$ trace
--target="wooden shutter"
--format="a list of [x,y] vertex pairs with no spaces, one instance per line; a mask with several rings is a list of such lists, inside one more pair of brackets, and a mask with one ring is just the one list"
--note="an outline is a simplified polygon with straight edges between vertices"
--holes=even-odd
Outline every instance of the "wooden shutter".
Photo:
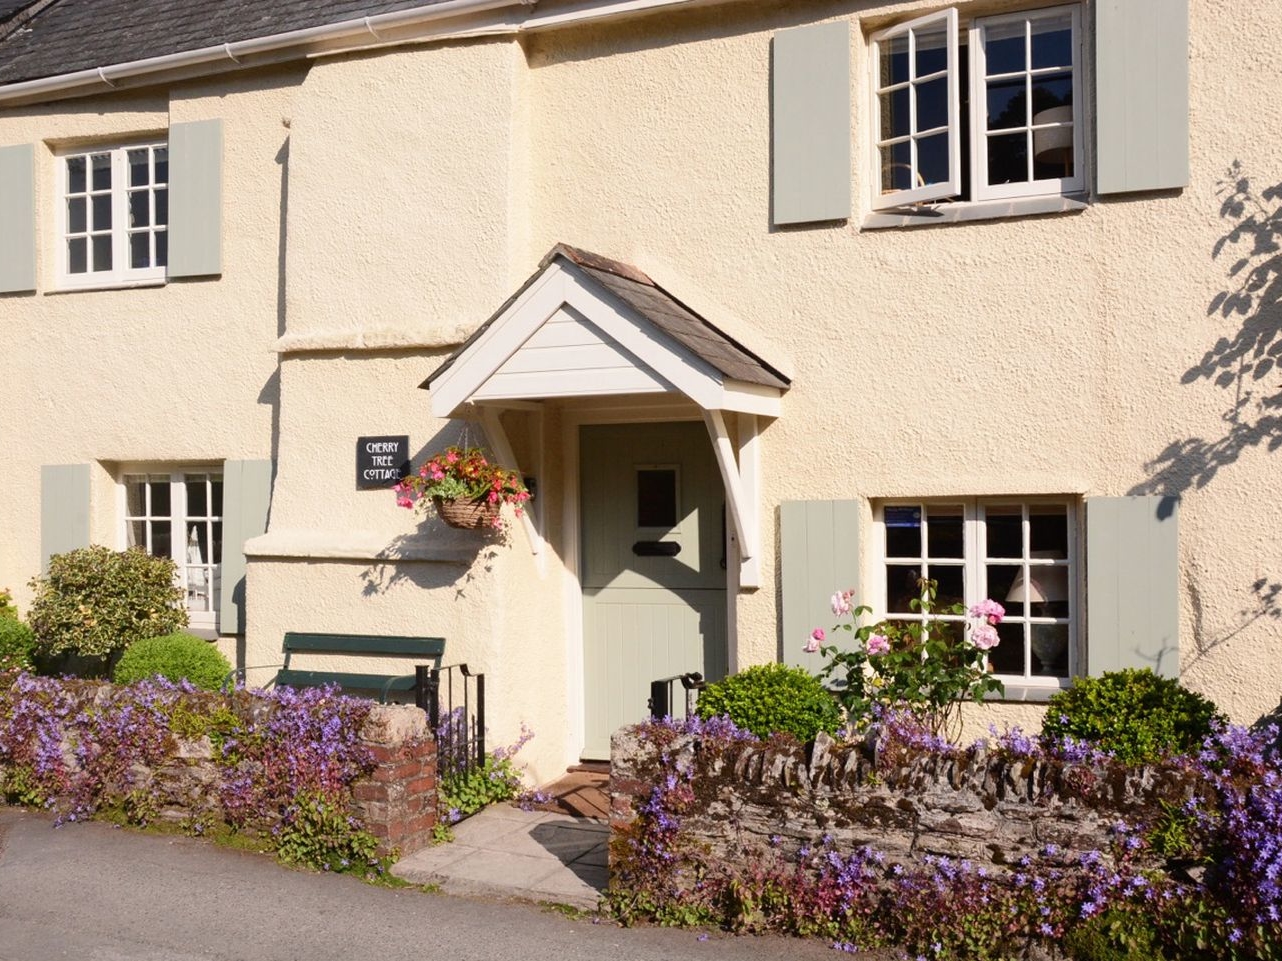
[[1175,497],[1141,496],[1088,499],[1086,503],[1087,548],[1086,552],[1087,670],[1093,677],[1112,670],[1147,667],[1164,676],[1177,677],[1179,669],[1178,501]]
[[90,545],[90,468],[88,464],[68,465],[47,465],[41,467],[41,501],[40,505],[41,541],[41,572],[47,572],[51,556]]
[[835,591],[855,589],[857,604],[864,600],[859,593],[860,548],[859,541],[860,503],[854,500],[835,501],[795,501],[782,503],[780,507],[780,554],[782,597],[782,631],[780,661],[816,672],[823,666],[820,657],[803,652],[809,634],[817,626],[829,631],[837,621],[831,611],[830,598]]
[[36,290],[36,240],[34,186],[34,146],[28,144],[0,148],[0,293],[28,292]]
[[773,39],[772,78],[772,118],[773,222],[778,225],[847,219],[851,212],[851,157],[850,42],[849,25],[846,20],[780,31]]
[[223,546],[218,631],[223,634],[245,634],[245,586],[247,563],[244,548],[245,541],[266,532],[272,485],[272,462],[268,460],[225,461],[223,480]]
[[1096,60],[1097,192],[1103,194],[1185,187],[1189,181],[1189,51],[1188,0],[1099,0],[1096,6]]
[[221,241],[222,225],[222,163],[223,133],[222,120],[172,124],[169,133],[169,246],[167,275],[171,278],[217,275],[222,273]]

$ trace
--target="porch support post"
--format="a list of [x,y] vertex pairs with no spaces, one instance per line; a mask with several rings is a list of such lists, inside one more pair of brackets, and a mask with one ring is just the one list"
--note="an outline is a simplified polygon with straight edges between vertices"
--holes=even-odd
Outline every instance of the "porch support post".
[[[501,421],[499,410],[493,407],[483,406],[478,408],[479,416],[494,453],[504,467],[519,471],[520,469]],[[520,520],[529,540],[531,551],[537,558],[538,571],[541,576],[546,573],[546,564],[543,538],[534,522],[532,509],[521,510]]]
[[[738,416],[739,440],[739,471],[746,503],[750,505],[757,539],[760,537],[760,519],[758,506],[760,502],[760,474],[761,462],[757,415],[740,412]],[[750,556],[743,554],[740,575],[740,586],[755,589],[761,585],[760,555],[760,544],[758,539]]]
[[[723,414],[720,410],[704,409],[704,419],[711,438],[727,495],[728,508],[738,540],[738,551],[743,563],[740,574],[740,587],[759,588],[759,546],[756,498],[750,498],[744,484],[734,447],[727,430]],[[750,566],[758,576],[749,580]]]

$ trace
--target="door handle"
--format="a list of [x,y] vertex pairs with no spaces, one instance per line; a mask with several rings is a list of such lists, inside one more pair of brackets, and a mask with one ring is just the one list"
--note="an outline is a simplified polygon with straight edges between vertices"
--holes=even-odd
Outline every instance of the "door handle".
[[638,541],[633,544],[632,550],[635,555],[643,557],[675,557],[680,553],[681,547],[680,543],[669,541]]

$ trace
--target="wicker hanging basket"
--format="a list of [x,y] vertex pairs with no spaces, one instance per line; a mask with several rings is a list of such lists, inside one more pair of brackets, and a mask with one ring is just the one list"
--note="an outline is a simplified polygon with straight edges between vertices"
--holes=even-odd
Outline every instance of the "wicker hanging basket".
[[468,530],[493,529],[500,514],[501,504],[487,501],[449,500],[438,497],[432,497],[433,503],[437,514],[444,523],[455,528]]

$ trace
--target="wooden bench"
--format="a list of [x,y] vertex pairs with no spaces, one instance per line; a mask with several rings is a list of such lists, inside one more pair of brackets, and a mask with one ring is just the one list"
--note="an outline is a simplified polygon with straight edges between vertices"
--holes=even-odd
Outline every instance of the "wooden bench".
[[[380,674],[327,670],[301,670],[290,668],[292,655],[339,655],[413,658],[432,662],[428,666],[439,668],[445,645],[444,638],[286,632],[283,643],[284,663],[280,665],[272,684],[297,688],[336,685],[344,692],[368,697],[377,692],[379,703],[385,703],[390,693],[402,694],[416,691],[416,673],[402,674]],[[228,683],[234,678],[244,681],[245,669],[237,669],[228,676]]]

